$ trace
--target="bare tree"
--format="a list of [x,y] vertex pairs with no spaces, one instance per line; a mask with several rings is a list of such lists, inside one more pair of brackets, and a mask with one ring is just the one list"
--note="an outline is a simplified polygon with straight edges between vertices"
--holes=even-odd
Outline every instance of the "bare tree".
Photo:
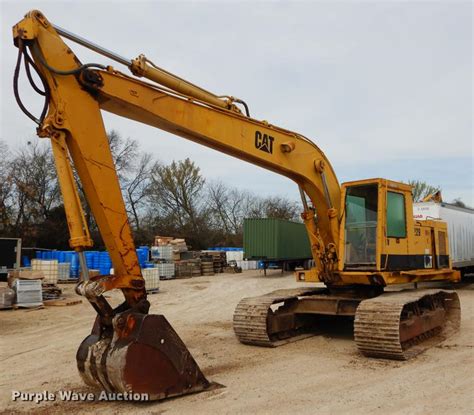
[[[38,234],[39,228],[50,216],[52,211],[60,205],[59,191],[53,158],[50,149],[43,143],[36,141],[21,148],[13,154],[7,155],[3,154],[4,160],[8,158],[7,162],[2,162],[0,169],[0,205],[1,209],[0,214],[4,233],[14,236],[20,236],[29,242]],[[6,152],[7,148],[3,145],[2,150]]]
[[176,220],[177,224],[182,227],[188,224],[195,227],[200,211],[202,207],[200,194],[204,186],[205,180],[200,173],[200,169],[188,158],[183,161],[173,162],[168,166],[157,165],[152,174],[152,178],[151,197],[155,205],[161,207],[165,215]]
[[33,142],[19,150],[11,163],[11,172],[14,184],[18,211],[17,220],[32,223],[47,219],[51,209],[55,207],[60,203],[59,190],[54,161],[49,147],[41,143]]
[[299,214],[301,209],[298,203],[291,201],[286,198],[278,196],[271,196],[264,199],[265,212],[265,216],[271,218],[277,218],[287,220],[299,220],[300,216]]
[[253,218],[273,218],[296,221],[300,220],[299,218],[300,208],[298,204],[286,198],[278,196],[270,196],[265,198],[256,198],[250,203],[246,217]]
[[263,198],[249,192],[234,188],[230,188],[220,182],[212,182],[208,187],[208,212],[210,224],[214,231],[215,240],[220,244],[241,245],[243,238],[243,223],[245,218],[277,218],[289,220],[299,220],[299,213],[300,209],[298,204],[282,197],[276,196]]
[[152,155],[148,154],[142,154],[135,166],[131,170],[128,176],[123,180],[123,184],[125,196],[125,200],[128,212],[132,216],[136,229],[140,231],[141,217],[142,217],[141,210],[145,205],[149,194],[152,181],[152,171],[153,171],[159,168],[159,163],[153,163]]
[[215,181],[207,187],[209,192],[208,199],[209,206],[213,221],[213,225],[218,229],[222,229],[227,234],[238,234],[242,233],[243,219],[248,215],[249,209],[256,197],[248,192],[233,188],[226,187],[222,182]]
[[[263,198],[249,192],[227,186],[220,182],[214,182],[207,186],[199,168],[189,159],[174,161],[166,166],[155,161],[151,155],[142,153],[136,141],[129,138],[124,139],[114,130],[108,134],[112,154],[116,167],[128,214],[135,229],[135,236],[142,242],[149,242],[153,235],[161,232],[184,237],[196,249],[214,245],[238,245],[242,243],[243,223],[245,217],[273,217],[293,220],[297,218],[299,210],[297,204],[279,196]],[[13,236],[22,236],[26,243],[38,243],[58,247],[67,246],[67,225],[61,200],[54,161],[49,146],[35,140],[17,151],[13,156],[8,156],[8,147],[0,140],[0,150],[3,155],[0,165],[0,229],[4,234],[6,229]],[[76,173],[76,179],[91,233],[97,247],[102,245],[99,233],[84,196],[82,185]],[[62,234],[57,238],[55,233]]]
[[13,212],[12,198],[13,190],[13,178],[11,172],[10,153],[7,144],[3,141],[0,140],[0,153],[2,156],[0,159],[0,230],[5,231],[10,223]]
[[116,170],[120,180],[123,180],[126,176],[133,168],[139,155],[139,149],[138,142],[130,138],[124,139],[116,130],[112,130],[107,133],[110,148],[114,161]]

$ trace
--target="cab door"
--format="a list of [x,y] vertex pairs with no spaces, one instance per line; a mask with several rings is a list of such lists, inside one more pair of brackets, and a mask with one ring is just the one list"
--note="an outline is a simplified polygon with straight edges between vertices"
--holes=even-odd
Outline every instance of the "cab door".
[[404,270],[417,268],[417,265],[413,263],[413,258],[409,255],[408,248],[407,211],[407,205],[404,191],[398,191],[394,189],[387,188],[385,200],[385,217],[384,236],[385,242],[383,251],[381,257],[381,267],[383,270],[390,271]]
[[346,189],[345,200],[344,244],[344,270],[375,270],[377,261],[377,242],[378,204],[378,183],[371,183],[369,184],[348,186]]

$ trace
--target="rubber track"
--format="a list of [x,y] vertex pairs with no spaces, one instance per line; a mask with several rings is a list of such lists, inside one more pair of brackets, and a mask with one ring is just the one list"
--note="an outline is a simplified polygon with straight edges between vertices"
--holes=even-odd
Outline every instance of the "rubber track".
[[[372,299],[362,301],[357,309],[354,325],[354,336],[359,351],[366,356],[371,357],[399,360],[405,360],[425,350],[432,345],[443,340],[459,328],[460,320],[460,306],[459,299],[456,293],[452,291],[428,290],[418,290],[420,291],[387,293]],[[400,324],[402,312],[405,305],[416,302],[428,295],[442,295],[445,299],[445,306],[447,313],[447,319],[445,325],[439,330],[433,330],[403,344],[400,343]]]
[[271,310],[271,305],[277,303],[284,302],[304,295],[308,295],[321,292],[320,288],[309,288],[304,289],[285,289],[279,290],[260,296],[243,298],[238,304],[235,310],[233,318],[233,325],[234,331],[239,341],[245,344],[270,347],[275,347],[301,337],[295,337],[283,340],[274,340],[270,339],[267,329],[267,318]]

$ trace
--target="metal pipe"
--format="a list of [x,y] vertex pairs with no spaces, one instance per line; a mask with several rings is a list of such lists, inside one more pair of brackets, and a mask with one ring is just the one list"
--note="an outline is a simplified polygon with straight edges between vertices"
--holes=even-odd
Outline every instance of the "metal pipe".
[[128,67],[134,75],[144,77],[181,93],[219,107],[228,109],[230,105],[228,102],[221,99],[214,94],[175,75],[155,65],[142,54],[134,60],[123,57],[86,39],[56,25],[52,25],[59,35],[124,65]]
[[307,212],[308,210],[308,205],[305,192],[304,191],[302,187],[303,186],[298,186],[302,202],[304,210],[304,212]]
[[332,202],[331,200],[327,182],[325,174],[324,170],[323,172],[322,170],[321,174],[324,191],[326,200],[328,204],[329,208],[333,208]]
[[89,271],[88,269],[84,251],[79,251],[78,254],[82,278],[80,279],[83,281],[88,281],[89,279]]
[[132,64],[131,71],[137,76],[141,76],[165,86],[179,93],[189,96],[218,107],[228,109],[230,105],[227,101],[221,99],[216,95],[175,75],[153,64],[143,55],[140,55]]
[[128,67],[132,66],[132,60],[126,58],[100,46],[84,38],[73,33],[54,24],[52,24],[55,30],[62,36],[70,40],[83,46],[96,52]]

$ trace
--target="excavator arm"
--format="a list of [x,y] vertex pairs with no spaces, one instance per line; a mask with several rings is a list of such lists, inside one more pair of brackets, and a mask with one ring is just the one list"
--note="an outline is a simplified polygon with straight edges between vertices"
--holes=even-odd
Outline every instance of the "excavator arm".
[[[101,114],[103,110],[164,130],[290,178],[299,186],[304,208],[302,216],[306,225],[316,266],[314,271],[322,281],[332,282],[338,259],[337,244],[339,240],[340,200],[340,187],[333,169],[324,154],[313,142],[298,134],[252,118],[239,110],[237,104],[246,104],[233,97],[219,97],[158,67],[141,55],[133,60],[126,59],[53,25],[38,11],[32,11],[13,28],[14,42],[19,50],[15,79],[15,92],[20,106],[38,125],[38,136],[51,138],[70,234],[70,246],[79,253],[83,278],[76,290],[89,300],[99,314],[92,333],[82,344],[78,353],[78,366],[86,382],[111,390],[145,390],[157,399],[203,389],[209,385],[184,345],[163,316],[147,315],[149,305],[117,176]],[[114,275],[89,279],[83,252],[92,245],[74,178],[74,169],[78,175],[85,195],[114,266]],[[31,83],[31,68],[37,70],[45,91],[37,90],[45,96],[45,107],[38,120],[22,105],[18,93],[18,76],[22,58]],[[144,81],[99,64],[82,64],[61,37],[66,37],[128,66],[133,74],[149,81]],[[115,288],[122,289],[126,303],[113,311],[102,293]],[[157,364],[149,374],[137,373],[137,353],[147,357],[144,363],[153,361]],[[169,342],[174,345],[174,352],[162,345]],[[135,344],[143,345],[140,350],[131,351]],[[160,371],[159,380],[153,371]]]

